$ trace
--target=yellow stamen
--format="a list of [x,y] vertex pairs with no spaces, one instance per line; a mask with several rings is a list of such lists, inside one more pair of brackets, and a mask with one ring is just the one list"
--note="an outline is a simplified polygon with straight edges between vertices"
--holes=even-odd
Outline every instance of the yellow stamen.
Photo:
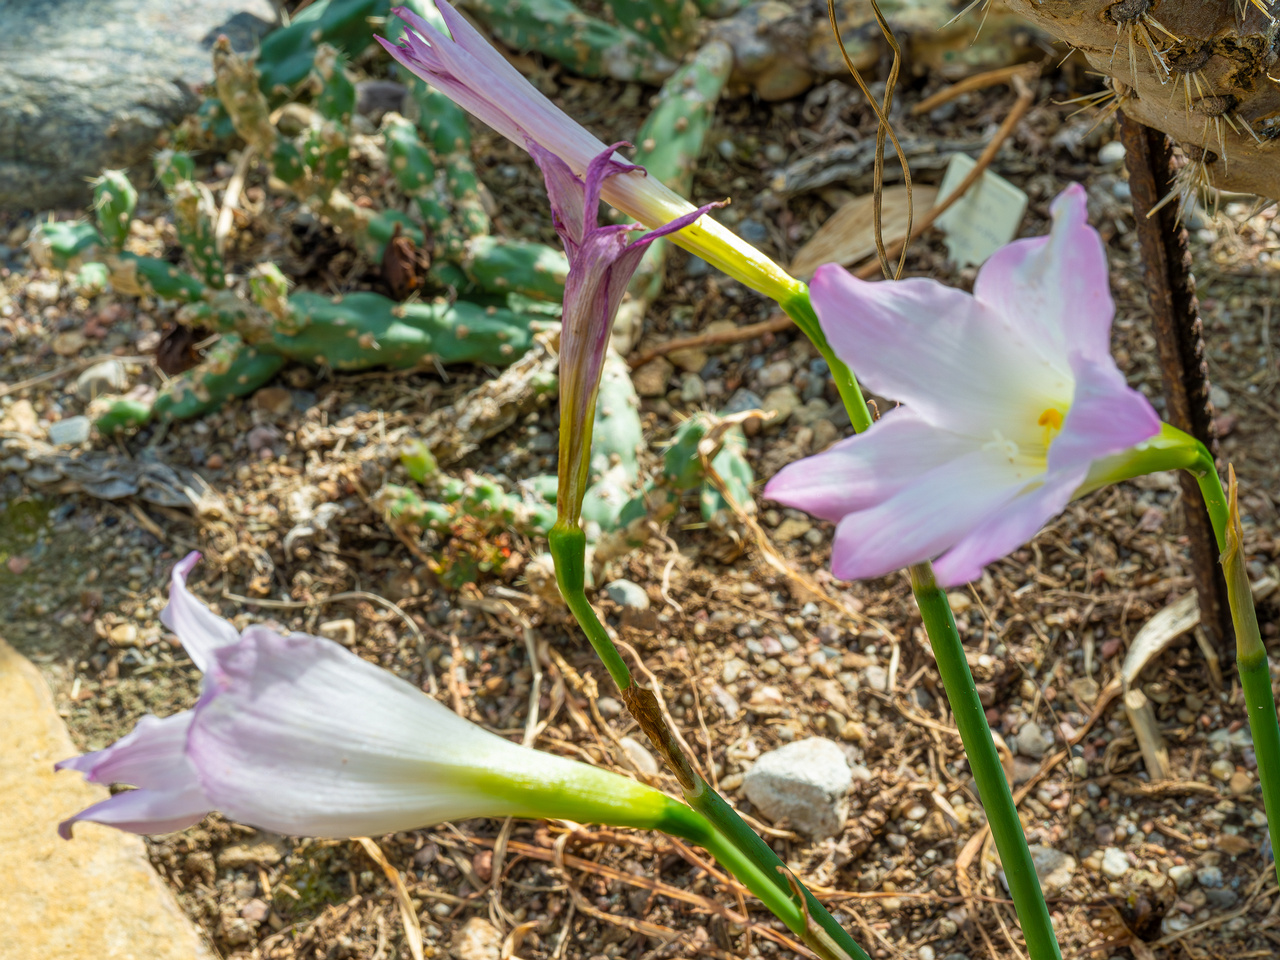
[[1060,431],[1063,424],[1063,415],[1057,408],[1048,408],[1043,411],[1038,420],[1038,425],[1049,428],[1054,431]]
[[1044,442],[1046,450],[1050,445],[1056,433],[1062,429],[1064,418],[1061,411],[1052,407],[1044,410],[1037,421],[1040,426],[1044,428]]

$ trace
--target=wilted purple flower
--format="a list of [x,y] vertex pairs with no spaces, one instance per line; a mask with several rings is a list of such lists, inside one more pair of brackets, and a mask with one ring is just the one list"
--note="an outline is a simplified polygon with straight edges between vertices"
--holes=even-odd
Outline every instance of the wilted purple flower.
[[562,159],[531,140],[526,146],[543,172],[552,209],[554,226],[564,245],[570,264],[565,286],[560,354],[560,431],[558,512],[561,520],[576,525],[587,484],[594,412],[610,331],[629,282],[638,267],[645,248],[656,239],[682,229],[715,205],[701,207],[633,240],[628,235],[641,228],[634,225],[598,225],[598,208],[602,186],[614,177],[639,168],[614,159],[619,143],[603,149],[587,166],[585,180],[579,179]]
[[338,837],[377,835],[475,816],[564,817],[586,822],[661,828],[669,815],[687,819],[687,809],[647,786],[594,767],[515,745],[459,717],[406,682],[352,654],[333,641],[303,634],[281,635],[263,626],[251,626],[241,634],[189,594],[184,581],[200,556],[194,552],[174,567],[169,604],[161,616],[204,674],[203,691],[195,708],[164,719],[144,716],[132,733],[106,749],[58,763],[57,768],[79,770],[92,782],[134,786],[76,814],[60,824],[60,834],[70,839],[73,823],[86,819],[138,833],[162,833],[182,829],[216,808],[239,822],[291,835]]
[[833,350],[877,393],[903,402],[863,433],[783,469],[767,485],[765,496],[838,523],[832,554],[833,573],[845,579],[870,578],[935,557],[938,582],[951,586],[979,577],[983,566],[1017,548],[1071,500],[1096,462],[1150,440],[1162,427],[1148,400],[1127,385],[1110,354],[1110,330],[1114,313],[1104,246],[1088,223],[1085,190],[1074,184],[1053,201],[1053,227],[1049,236],[1015,241],[996,252],[979,271],[972,296],[928,279],[867,283],[832,264],[819,267],[811,287],[812,300]]
[[[379,37],[378,41],[402,65],[520,147],[533,143],[562,160],[577,177],[585,177],[591,164],[607,147],[543,95],[445,0],[435,0],[451,38],[404,6],[392,11],[408,26],[398,44]],[[684,226],[672,240],[740,281],[780,302],[796,295],[805,288],[770,259],[709,217]],[[603,200],[649,228],[657,228],[696,212],[692,204],[637,166],[626,165],[619,156],[620,174],[601,184]]]

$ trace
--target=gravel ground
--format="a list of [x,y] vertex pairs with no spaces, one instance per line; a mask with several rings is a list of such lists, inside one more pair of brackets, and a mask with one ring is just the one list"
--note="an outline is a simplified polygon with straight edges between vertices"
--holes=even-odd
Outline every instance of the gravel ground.
[[[199,673],[159,623],[168,567],[191,548],[206,553],[192,588],[238,625],[264,621],[327,635],[439,696],[471,719],[515,738],[530,721],[530,686],[541,674],[537,746],[675,788],[653,759],[534,560],[541,546],[509,534],[490,570],[461,587],[443,573],[461,558],[493,557],[493,531],[460,528],[452,540],[406,538],[389,528],[370,497],[384,479],[405,483],[392,438],[487,378],[493,371],[337,376],[291,366],[271,386],[204,419],[89,446],[128,459],[150,458],[208,483],[197,508],[91,497],[74,483],[40,486],[29,465],[0,461],[0,616],[7,638],[45,669],[74,737],[86,750],[106,746],[148,711],[163,715],[192,705]],[[673,719],[708,773],[875,957],[955,960],[1020,956],[1015,920],[905,578],[842,584],[827,574],[832,526],[761,501],[758,527],[710,528],[685,508],[649,546],[610,563],[600,582],[628,579],[640,589],[596,593],[599,609],[658,678]],[[1169,750],[1173,779],[1151,781],[1112,682],[1139,627],[1191,589],[1177,483],[1161,475],[1101,491],[1075,503],[1031,542],[950,597],[992,725],[1000,735],[1067,956],[1271,957],[1277,948],[1275,875],[1259,853],[1266,833],[1240,690],[1228,661],[1214,674],[1192,633],[1175,640],[1140,676]],[[553,824],[477,820],[379,838],[380,849],[405,876],[431,956],[452,948],[459,960],[791,956],[796,947],[779,923],[706,866],[704,855],[656,835]],[[185,832],[149,841],[153,862],[224,958],[407,958],[394,891],[358,843],[269,836],[213,817]],[[1191,234],[1224,457],[1240,473],[1247,549],[1265,635],[1273,639],[1279,399],[1270,325],[1280,244],[1271,214],[1229,201],[1216,221],[1194,213]],[[27,260],[21,246],[36,219],[8,217],[0,223],[0,428],[36,437],[85,409],[74,388],[90,357],[118,356],[130,384],[159,382],[151,356],[171,315],[157,303],[104,295],[87,302]],[[1132,383],[1162,405],[1124,175],[1112,124],[1060,104],[1092,80],[1066,68],[1052,73],[993,167],[1030,195],[1023,235],[1045,232],[1049,200],[1071,180],[1083,181],[1112,260],[1117,358]],[[785,103],[725,102],[695,185],[695,200],[733,196],[723,218],[784,263],[862,179],[783,199],[772,188],[778,167],[874,132],[874,121],[851,88],[837,82]],[[759,479],[850,432],[815,352],[791,329],[732,346],[687,352],[636,369],[650,465],[683,417],[755,398],[789,414],[750,432],[749,458]],[[814,842],[748,801],[743,778],[762,753],[815,736],[835,742],[851,768],[848,817],[838,835]],[[236,259],[273,256],[304,286],[377,289],[377,273],[317,228],[304,228],[252,183]],[[770,317],[772,305],[678,252],[638,350],[696,333],[713,320],[742,325]],[[477,129],[476,156],[495,200],[498,230],[554,241],[535,169],[521,151]],[[653,91],[633,84],[589,84],[529,62],[538,83],[607,139],[633,136]],[[555,409],[543,407],[458,465],[517,480],[554,469]],[[898,123],[900,137],[983,141],[1007,111],[1013,95],[998,87]],[[907,272],[968,287],[974,271],[951,268],[936,234],[912,246]],[[301,497],[340,506],[328,528],[293,539]],[[152,197],[139,242],[172,251],[172,232]],[[921,77],[899,94],[905,107],[944,85]],[[220,159],[207,168],[214,187],[227,173]]]

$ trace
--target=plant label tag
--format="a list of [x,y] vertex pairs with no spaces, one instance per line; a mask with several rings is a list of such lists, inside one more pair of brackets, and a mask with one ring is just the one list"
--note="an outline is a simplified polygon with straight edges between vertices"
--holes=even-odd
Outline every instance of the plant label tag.
[[[987,170],[957,202],[938,218],[935,225],[944,231],[949,257],[957,266],[981,265],[999,248],[1014,239],[1028,203],[1027,195],[1014,184]],[[976,161],[964,154],[958,153],[951,157],[937,197],[943,199],[950,195],[976,165]]]

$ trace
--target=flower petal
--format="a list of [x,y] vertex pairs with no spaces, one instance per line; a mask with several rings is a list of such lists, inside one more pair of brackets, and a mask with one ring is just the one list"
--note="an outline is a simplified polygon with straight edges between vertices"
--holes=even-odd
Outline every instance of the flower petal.
[[58,830],[64,838],[70,839],[72,825],[81,819],[105,823],[138,833],[163,833],[184,828],[198,821],[213,808],[203,793],[185,753],[188,732],[193,718],[190,710],[163,719],[144,715],[132,732],[108,748],[63,761],[55,765],[55,769],[72,769],[82,772],[88,781],[106,784],[126,784],[139,788],[119,794],[92,806],[63,822]]
[[979,578],[985,565],[999,559],[1033,538],[1043,525],[1066,506],[1087,472],[1087,466],[1048,475],[1044,483],[1000,506],[954,546],[933,563],[937,581],[943,586],[956,586]]
[[326,640],[299,634],[283,637],[263,627],[250,627],[238,645],[218,650],[213,681],[197,706],[188,749],[202,785],[219,810],[241,822],[289,834],[316,836],[380,835],[461,817],[511,814],[514,801],[476,786],[478,772],[507,771],[523,763],[520,748],[469,723],[404,681]]
[[206,672],[215,649],[239,641],[239,633],[231,623],[219,617],[189,592],[186,587],[187,576],[200,558],[199,552],[192,552],[174,566],[171,576],[170,599],[160,616],[162,623],[176,635],[193,662],[202,672]]
[[411,34],[400,45],[377,38],[384,48],[408,70],[439,89],[458,104],[516,144],[524,145],[524,132],[536,132],[538,141],[550,152],[562,158],[578,174],[584,173],[592,158],[605,149],[605,145],[546,98],[445,0],[437,0],[436,5],[453,38],[448,37],[403,7],[395,8],[395,14],[409,25]]
[[926,278],[876,282],[861,281],[833,263],[818,267],[811,288],[811,300],[833,350],[876,392],[913,407],[922,419],[936,426],[988,440],[995,429],[1010,437],[1021,437],[1028,428],[1027,410],[1066,405],[1071,395],[1070,370],[1065,356],[1050,363],[974,297]]
[[974,450],[974,440],[935,427],[925,422],[911,408],[898,407],[887,412],[865,433],[842,440],[821,453],[787,465],[769,481],[764,490],[765,497],[829,521],[838,521],[847,514],[868,508],[895,495],[902,486],[921,474]]
[[1041,350],[1047,357],[1062,357],[1076,351],[1097,362],[1109,357],[1111,324],[1114,314],[1105,249],[1099,234],[1088,225],[1087,196],[1083,187],[1075,183],[1059,194],[1052,204],[1053,223],[1050,235],[1014,241],[994,253],[979,271],[974,288],[975,297],[1003,318],[1004,322],[1041,345]]
[[584,187],[582,182],[562,159],[548,151],[535,141],[526,138],[526,148],[542,172],[552,211],[553,224],[565,247],[566,253],[570,258],[574,257],[582,242],[586,230],[595,224],[596,211],[591,211],[592,219],[591,225],[585,223]]
[[837,577],[847,580],[877,578],[900,568],[936,557],[968,535],[983,518],[1016,496],[1026,483],[1005,457],[994,451],[980,448],[916,477],[896,494],[870,508],[847,515],[838,525],[832,552],[832,571]]
[[1048,459],[1050,472],[1082,466],[1086,468],[1092,461],[1123,451],[1158,434],[1162,426],[1159,416],[1145,397],[1129,386],[1109,355],[1099,362],[1077,354],[1071,358],[1076,380],[1075,395],[1060,433],[1050,445]]
[[96,822],[138,834],[153,835],[168,833],[184,829],[200,821],[211,809],[198,789],[191,791],[164,791],[137,789],[121,792],[91,806],[60,823],[58,831],[63,839],[72,840],[74,823],[85,821]]

